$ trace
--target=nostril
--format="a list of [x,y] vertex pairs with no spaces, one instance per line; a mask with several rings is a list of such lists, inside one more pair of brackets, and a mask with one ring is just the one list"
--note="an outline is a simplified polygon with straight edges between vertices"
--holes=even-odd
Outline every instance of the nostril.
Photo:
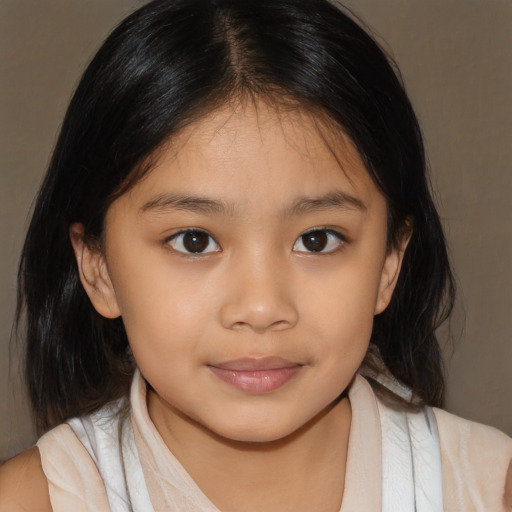
[[240,321],[234,322],[228,327],[234,330],[250,330],[255,333],[260,334],[264,333],[268,331],[276,331],[285,330],[293,326],[295,322],[291,322],[287,320],[278,320],[280,321],[270,322],[266,323],[253,321],[254,322],[248,322]]
[[290,328],[290,327],[295,324],[289,321],[282,320],[278,321],[277,321],[272,324],[271,323],[270,329],[275,330],[284,330]]

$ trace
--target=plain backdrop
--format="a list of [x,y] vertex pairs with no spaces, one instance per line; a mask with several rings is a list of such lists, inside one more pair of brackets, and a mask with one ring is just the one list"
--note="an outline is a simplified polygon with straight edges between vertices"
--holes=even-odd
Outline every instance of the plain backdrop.
[[[447,409],[469,418],[494,425],[512,436],[512,318],[512,2],[508,0],[349,0],[345,3],[367,24],[384,48],[398,63],[424,133],[437,200],[448,237],[451,255],[459,282],[460,298],[451,327],[455,342],[445,348],[448,388]],[[22,387],[18,379],[19,349],[10,343],[16,292],[16,268],[33,198],[39,186],[72,90],[89,59],[112,27],[143,1],[133,0],[0,0],[0,368],[0,460],[30,445],[34,440]]]

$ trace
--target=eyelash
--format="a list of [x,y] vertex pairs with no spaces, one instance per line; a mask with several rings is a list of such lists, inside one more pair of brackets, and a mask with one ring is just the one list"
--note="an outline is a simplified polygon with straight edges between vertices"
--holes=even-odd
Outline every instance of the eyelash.
[[[332,254],[336,252],[346,244],[347,240],[342,234],[335,230],[321,227],[316,227],[301,234],[295,241],[293,245],[294,252],[305,254],[323,255]],[[171,246],[172,249],[178,253],[184,255],[201,256],[201,255],[217,253],[222,251],[219,245],[209,233],[201,229],[190,228],[182,230],[165,239],[164,243]],[[324,241],[327,246],[332,245],[334,237],[336,243],[335,247],[324,251],[325,247],[321,247],[319,251],[313,250],[309,250],[304,246],[305,238],[309,235],[314,235],[321,236],[325,238],[320,240],[321,245]],[[186,247],[184,239],[186,235],[194,235],[207,236],[206,240],[207,244],[203,250],[194,251]],[[215,249],[205,252],[213,242]],[[296,250],[300,243],[306,250]],[[177,242],[178,248],[171,242]],[[199,245],[198,249],[203,248]]]

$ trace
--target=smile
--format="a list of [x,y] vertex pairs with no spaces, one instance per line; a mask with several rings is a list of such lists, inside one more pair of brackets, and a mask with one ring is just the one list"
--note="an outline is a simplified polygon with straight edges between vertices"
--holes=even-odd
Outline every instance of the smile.
[[266,358],[262,359],[241,359],[223,363],[208,366],[214,375],[224,382],[242,391],[250,393],[267,393],[276,390],[284,385],[294,377],[303,367],[301,364],[294,363],[280,358]]

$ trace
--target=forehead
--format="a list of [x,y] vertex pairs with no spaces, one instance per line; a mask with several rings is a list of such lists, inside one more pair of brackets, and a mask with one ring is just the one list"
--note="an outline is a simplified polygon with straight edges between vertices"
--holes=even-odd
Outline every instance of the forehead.
[[354,144],[342,130],[324,117],[298,108],[277,108],[264,101],[230,103],[206,115],[173,136],[154,156],[152,168],[142,180],[129,192],[128,196],[156,196],[160,193],[174,192],[209,197],[213,195],[233,204],[261,202],[262,197],[276,202],[293,199],[298,196],[312,196],[340,192],[357,198],[364,204],[371,204],[375,199],[384,200],[369,175]]

